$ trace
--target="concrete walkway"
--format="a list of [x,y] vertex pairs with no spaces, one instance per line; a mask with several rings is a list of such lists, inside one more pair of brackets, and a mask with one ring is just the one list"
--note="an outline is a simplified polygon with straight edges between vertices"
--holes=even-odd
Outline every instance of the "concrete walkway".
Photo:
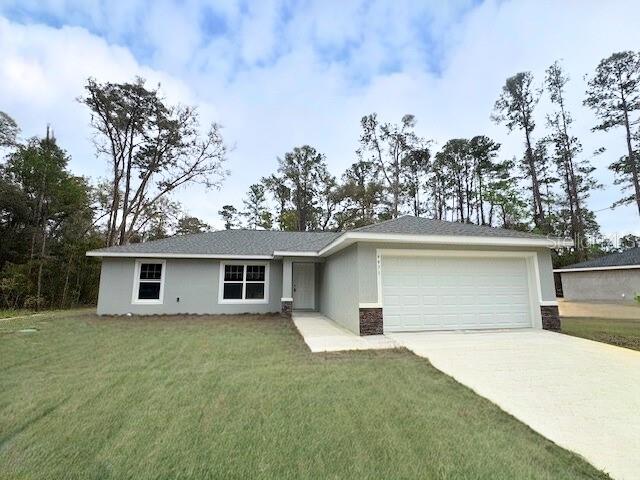
[[294,323],[308,346],[312,352],[329,352],[351,350],[384,349],[396,348],[395,342],[391,339],[383,335],[367,336],[361,337],[345,329],[326,317],[316,312],[304,312],[294,311],[292,317]]
[[538,330],[465,333],[461,332],[432,333],[428,332],[387,334],[399,344],[405,346],[418,355],[429,359],[434,366],[493,402],[544,436],[558,444],[583,456],[596,467],[619,479],[640,479],[640,352],[556,333]]

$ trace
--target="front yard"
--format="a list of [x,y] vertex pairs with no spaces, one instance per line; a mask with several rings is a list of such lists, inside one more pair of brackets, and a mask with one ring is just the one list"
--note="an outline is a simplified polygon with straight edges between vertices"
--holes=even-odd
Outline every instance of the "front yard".
[[18,309],[4,310],[0,309],[0,319],[2,319],[20,316],[24,316],[29,315],[33,313],[31,310],[23,309]]
[[620,319],[585,317],[563,317],[561,321],[562,329],[562,333],[576,336],[636,350],[640,350],[640,318],[634,319]]
[[[0,323],[0,478],[132,478],[466,478],[481,479],[542,478],[608,478],[575,455],[560,448],[406,350],[311,355],[289,320],[273,316],[254,316],[100,319],[88,312],[58,313]],[[17,332],[30,326],[38,330],[29,334]]]

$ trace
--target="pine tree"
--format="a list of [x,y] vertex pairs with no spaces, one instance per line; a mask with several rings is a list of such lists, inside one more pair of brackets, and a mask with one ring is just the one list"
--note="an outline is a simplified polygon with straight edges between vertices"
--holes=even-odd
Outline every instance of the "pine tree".
[[586,160],[579,161],[578,157],[583,149],[576,136],[571,135],[570,130],[573,119],[566,106],[565,87],[569,80],[558,61],[553,64],[548,68],[545,82],[551,101],[556,107],[556,111],[547,116],[547,124],[551,131],[548,141],[553,144],[555,165],[559,175],[563,193],[559,201],[561,207],[558,212],[561,217],[566,213],[569,217],[569,229],[556,232],[561,235],[568,234],[575,242],[576,261],[584,260],[588,252],[585,245],[585,238],[587,233],[586,210],[586,201],[591,190],[599,186],[591,174],[596,169]]
[[630,51],[615,53],[601,61],[596,69],[595,75],[588,81],[587,97],[584,101],[585,105],[593,109],[601,122],[592,129],[606,131],[612,128],[621,126],[625,128],[627,154],[608,167],[617,174],[616,184],[622,185],[624,190],[630,189],[632,193],[619,199],[614,205],[623,205],[635,203],[640,215],[640,154],[637,146],[639,142],[640,132],[634,133],[634,129],[640,122],[638,115],[640,108],[640,54]]
[[265,187],[261,184],[254,184],[250,186],[243,203],[246,209],[241,214],[247,218],[247,224],[250,229],[264,228],[264,220],[267,219],[267,223],[271,228],[271,221],[270,216],[265,216],[265,212],[267,212],[266,205]]
[[238,218],[239,213],[236,208],[232,205],[225,205],[217,212],[222,218],[224,222],[225,229],[228,230],[238,227],[239,223]]
[[546,227],[545,214],[539,177],[538,166],[534,153],[532,134],[535,127],[533,112],[540,98],[540,91],[533,87],[533,75],[529,72],[521,72],[507,79],[500,96],[495,104],[492,119],[497,123],[505,123],[510,132],[518,127],[523,132],[525,139],[524,170],[526,177],[531,181],[532,207],[534,224],[539,230],[544,231]]

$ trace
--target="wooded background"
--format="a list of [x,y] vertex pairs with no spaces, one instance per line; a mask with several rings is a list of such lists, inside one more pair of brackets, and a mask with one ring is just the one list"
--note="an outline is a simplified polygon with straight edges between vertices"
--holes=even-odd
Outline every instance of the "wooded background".
[[[409,113],[394,123],[373,113],[362,117],[359,144],[353,163],[339,178],[330,173],[326,157],[311,145],[302,145],[282,154],[273,173],[250,184],[242,206],[226,205],[219,212],[226,228],[339,231],[397,217],[404,214],[574,238],[577,247],[555,253],[556,267],[637,245],[639,238],[628,234],[617,246],[601,237],[595,215],[587,206],[590,192],[602,187],[593,176],[593,153],[583,152],[580,141],[572,133],[572,118],[565,101],[565,86],[570,80],[556,61],[548,69],[538,84],[530,72],[520,72],[507,79],[496,99],[492,120],[521,135],[523,148],[521,157],[504,158],[500,144],[484,135],[451,139],[435,152],[431,140],[416,133],[416,118]],[[0,112],[0,151],[4,158],[0,168],[0,308],[64,308],[96,302],[100,262],[85,256],[86,250],[210,230],[208,223],[189,215],[171,194],[189,185],[200,184],[211,190],[220,187],[229,173],[224,166],[229,151],[218,124],[202,126],[196,108],[168,104],[157,89],[148,88],[141,77],[127,83],[100,83],[90,78],[78,100],[88,108],[98,157],[109,163],[110,179],[92,179],[75,176],[68,168],[69,157],[56,140],[53,129],[46,127],[43,136],[19,141],[19,127],[8,113]],[[619,199],[612,206],[635,204],[640,215],[640,53],[626,51],[603,59],[590,77],[584,103],[595,115],[593,130],[624,130],[624,155],[608,166],[617,176],[613,187],[620,190]],[[544,94],[552,106],[542,127],[534,124],[534,112]]]

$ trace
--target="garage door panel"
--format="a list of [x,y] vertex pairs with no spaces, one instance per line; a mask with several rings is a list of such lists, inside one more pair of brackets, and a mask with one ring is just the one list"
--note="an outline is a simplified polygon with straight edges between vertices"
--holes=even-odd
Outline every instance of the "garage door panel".
[[399,275],[397,275],[389,274],[386,279],[385,284],[387,288],[401,287],[402,285],[402,277]]
[[476,282],[476,280],[473,276],[467,275],[461,275],[457,278],[450,276],[452,280],[452,285],[460,287],[468,287],[470,288],[474,286]]
[[512,305],[513,303],[513,295],[503,294],[499,294],[494,296],[495,305]]
[[432,325],[437,326],[441,328],[445,325],[457,323],[458,319],[458,314],[452,314],[442,313],[440,314],[435,314],[429,315]]
[[424,312],[424,307],[421,305],[404,305],[398,309],[403,315],[422,315]]
[[[476,302],[476,295],[474,294],[463,294],[458,297],[457,300],[459,304],[459,305],[463,307],[467,305],[470,306],[474,306]],[[452,301],[456,301],[456,297],[452,297]]]
[[419,278],[419,286],[424,288],[425,287],[435,288],[439,286],[438,279],[432,276],[422,276],[422,274]]
[[396,306],[401,305],[400,297],[397,295],[388,295],[388,294],[384,296],[385,300],[387,306]]
[[[442,288],[449,288],[449,289],[457,287],[459,284],[459,279],[457,278],[453,275],[446,275],[442,274],[436,279],[440,281],[440,285],[438,285]],[[428,273],[428,270],[424,271]]]
[[438,303],[438,296],[430,293],[426,295],[422,295],[422,305],[426,306],[430,306],[437,305]]
[[408,307],[411,306],[419,306],[421,305],[420,298],[417,294],[408,294],[402,297],[402,304],[403,304]]
[[405,274],[402,279],[400,283],[403,287],[408,288],[419,287],[419,275],[417,274]]
[[427,257],[390,257],[384,256],[382,260],[382,287],[384,326],[386,331],[466,329],[526,327],[531,326],[527,262],[522,258]]

